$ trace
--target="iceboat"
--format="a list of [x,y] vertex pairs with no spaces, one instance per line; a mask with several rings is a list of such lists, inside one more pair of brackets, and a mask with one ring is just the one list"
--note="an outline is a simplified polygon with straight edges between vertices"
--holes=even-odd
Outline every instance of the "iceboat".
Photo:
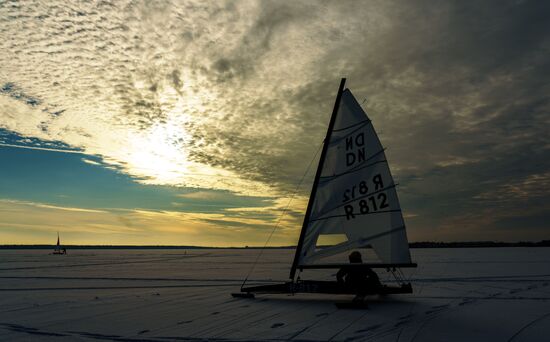
[[[405,225],[394,181],[381,143],[370,120],[349,89],[344,88],[346,79],[342,78],[321,153],[293,262],[290,268],[290,281],[276,284],[241,287],[241,292],[231,294],[235,297],[254,297],[254,294],[299,293],[353,294],[393,294],[412,293],[412,285],[406,281],[401,268],[418,266],[411,259]],[[297,276],[297,272],[315,269],[343,269],[354,269],[359,272],[374,268],[384,269],[392,275],[393,280],[389,283],[359,291],[336,281],[303,280],[303,275]],[[349,264],[345,257],[352,251],[360,251],[367,254],[366,262]]]
[[56,245],[52,254],[57,255],[62,255],[66,254],[66,250],[65,248],[61,248],[60,241],[59,233],[57,233],[57,241]]

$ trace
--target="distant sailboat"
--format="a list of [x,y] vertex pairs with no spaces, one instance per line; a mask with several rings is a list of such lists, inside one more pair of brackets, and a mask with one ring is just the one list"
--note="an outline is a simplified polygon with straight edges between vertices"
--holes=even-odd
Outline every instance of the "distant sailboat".
[[[404,221],[398,199],[395,184],[389,168],[383,148],[369,118],[358,103],[349,89],[344,89],[345,79],[342,78],[320,158],[295,255],[290,271],[290,281],[280,284],[246,287],[242,287],[240,293],[232,294],[236,297],[253,297],[254,293],[308,293],[357,294],[357,292],[335,281],[302,280],[296,276],[296,270],[313,269],[354,269],[360,272],[369,268],[386,268],[395,278],[397,285],[385,285],[369,290],[371,294],[412,293],[412,285],[404,281],[400,267],[416,267],[410,256]],[[345,258],[350,251],[363,249],[367,253],[372,247],[370,260],[366,263],[347,263]]]
[[61,255],[62,255],[66,254],[66,250],[65,248],[61,248],[60,243],[59,231],[57,234],[57,243],[52,254]]

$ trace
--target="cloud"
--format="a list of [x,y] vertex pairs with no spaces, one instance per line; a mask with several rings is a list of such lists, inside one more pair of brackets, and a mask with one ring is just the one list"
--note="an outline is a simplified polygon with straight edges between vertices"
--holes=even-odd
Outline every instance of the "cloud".
[[[236,215],[232,213],[205,213],[141,209],[95,209],[59,206],[42,203],[0,199],[0,239],[12,243],[54,243],[57,230],[61,233],[63,244],[102,244],[191,245],[214,246],[240,246],[244,244],[260,246],[264,245],[267,232],[273,228],[275,222],[265,213],[260,217],[243,213]],[[281,230],[276,232],[271,244],[286,245],[291,241],[289,232]]]
[[94,165],[101,166],[102,164],[93,160],[88,159],[84,158],[80,159],[85,163],[92,165]]
[[[545,77],[550,71],[549,5],[543,2],[493,1],[480,3],[432,2],[418,0],[405,3],[389,1],[373,2],[344,1],[320,3],[304,1],[212,2],[194,1],[91,3],[58,7],[39,4],[0,8],[0,17],[13,19],[3,21],[1,35],[13,38],[0,40],[0,89],[0,126],[26,137],[58,141],[102,158],[102,163],[118,168],[143,183],[226,190],[240,194],[279,197],[292,192],[323,139],[340,76],[348,76],[348,85],[360,101],[368,97],[365,107],[385,146],[391,167],[401,185],[400,194],[405,209],[415,213],[409,232],[416,238],[428,237],[433,227],[450,226],[455,218],[466,218],[471,210],[481,214],[489,205],[472,199],[502,190],[509,183],[549,171],[550,145],[545,128],[550,124],[550,86]],[[307,197],[309,184],[302,185],[299,194]]]
[[17,205],[26,206],[31,206],[39,208],[43,208],[55,210],[72,211],[76,212],[99,213],[104,213],[105,211],[100,210],[80,208],[74,207],[69,207],[50,205],[48,204],[31,202],[15,200],[0,199],[0,202]]
[[210,200],[225,200],[227,195],[222,193],[210,191],[211,192],[203,191],[196,191],[194,192],[186,193],[182,194],[178,194],[177,197],[189,199]]
[[[0,143],[0,146],[16,148],[30,149],[34,150],[38,150],[54,152],[69,153],[75,153],[82,154],[82,152],[80,151],[75,150],[59,149],[42,147],[32,146],[20,145],[8,144]],[[83,159],[83,161],[88,162],[91,160],[87,160]]]

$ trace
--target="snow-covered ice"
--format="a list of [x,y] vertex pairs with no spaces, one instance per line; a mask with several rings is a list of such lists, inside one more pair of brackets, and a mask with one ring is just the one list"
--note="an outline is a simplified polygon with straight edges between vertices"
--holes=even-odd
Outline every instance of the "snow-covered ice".
[[[413,259],[420,267],[404,271],[412,279],[414,294],[389,296],[384,298],[369,297],[369,310],[348,310],[335,308],[334,301],[350,300],[350,296],[312,295],[259,295],[254,299],[233,299],[229,293],[237,291],[259,252],[254,249],[134,250],[69,250],[66,256],[50,255],[44,250],[0,250],[0,341],[165,341],[178,340],[247,341],[363,341],[548,341],[550,334],[550,248],[474,248],[470,249],[411,249]],[[291,249],[271,249],[265,251],[249,279],[249,285],[286,280],[293,254]],[[335,270],[302,272],[302,279],[331,279]]]

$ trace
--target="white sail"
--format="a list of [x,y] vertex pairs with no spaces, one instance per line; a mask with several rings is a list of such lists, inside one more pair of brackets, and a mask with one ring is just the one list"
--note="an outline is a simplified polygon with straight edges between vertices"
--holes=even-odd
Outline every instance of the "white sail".
[[[321,263],[324,258],[355,249],[371,246],[379,259],[374,262],[386,264],[410,264],[411,262],[404,222],[393,179],[388,166],[383,148],[369,119],[355,99],[350,91],[346,89],[342,94],[325,159],[323,163],[318,185],[315,191],[314,200],[309,220],[304,224],[305,233],[302,248],[299,252],[298,265],[312,265]],[[345,236],[346,241],[327,247],[319,248],[319,240],[320,236]]]

